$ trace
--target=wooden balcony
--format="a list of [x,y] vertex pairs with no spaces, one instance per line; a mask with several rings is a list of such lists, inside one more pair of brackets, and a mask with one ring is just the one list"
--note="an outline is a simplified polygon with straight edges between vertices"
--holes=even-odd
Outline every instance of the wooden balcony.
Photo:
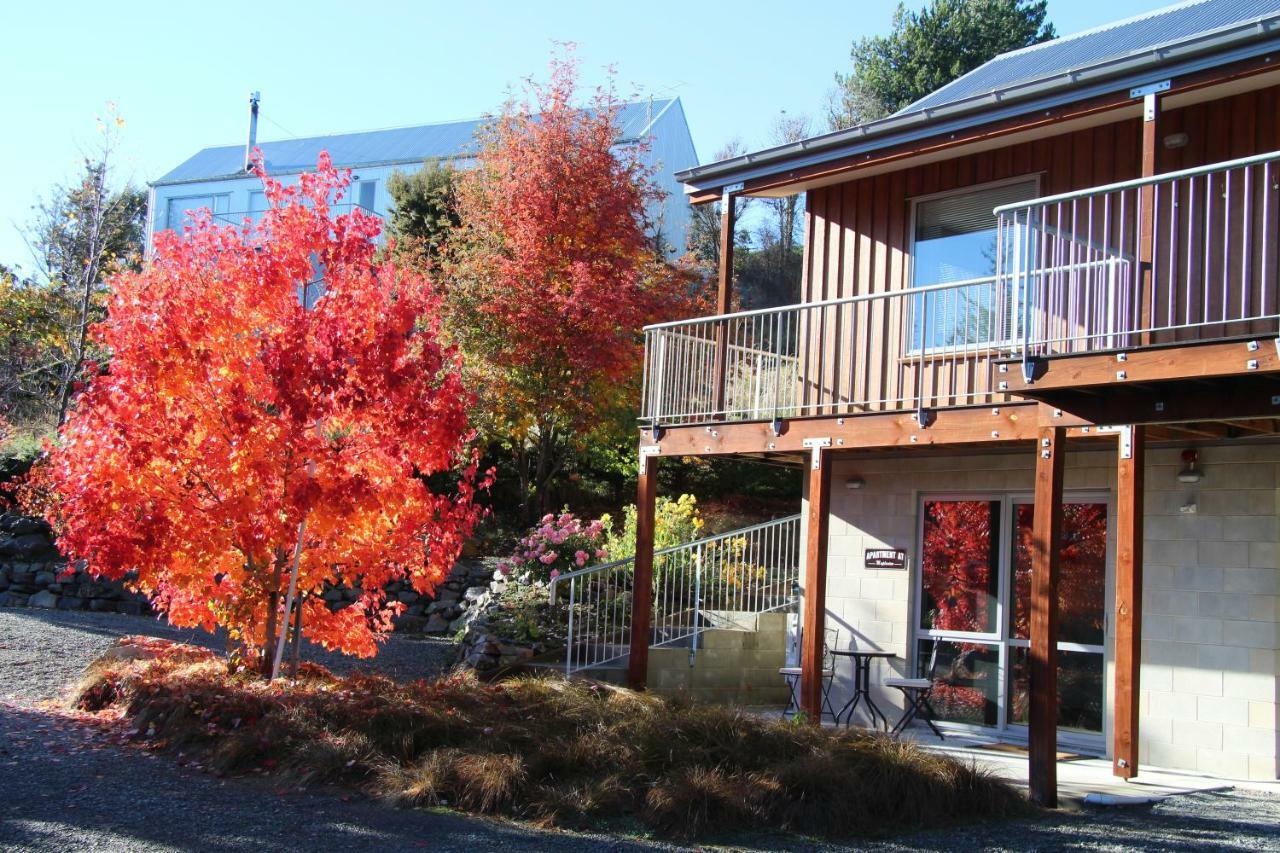
[[1274,373],[1280,370],[1280,253],[1280,158],[1278,152],[1003,206],[995,211],[997,224],[990,251],[994,272],[987,277],[663,324],[647,327],[642,420],[659,427],[746,421],[778,424],[792,419],[903,413],[925,427],[945,409],[992,407],[1031,400],[1082,406],[1113,422],[1140,422],[1143,412],[1101,402],[1107,389],[1124,388],[1115,399],[1140,400],[1154,420],[1161,400],[1177,398],[1175,383],[1217,377],[1249,389],[1251,409],[1273,407]]

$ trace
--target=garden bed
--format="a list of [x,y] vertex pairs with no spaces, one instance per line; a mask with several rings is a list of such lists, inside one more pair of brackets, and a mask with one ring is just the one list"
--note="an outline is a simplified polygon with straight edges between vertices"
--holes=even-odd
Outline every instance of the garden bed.
[[85,711],[116,709],[129,717],[137,738],[161,749],[178,751],[218,774],[266,773],[291,783],[340,785],[408,806],[448,806],[466,811],[503,815],[547,825],[594,827],[638,824],[668,836],[695,837],[731,830],[779,830],[832,837],[881,836],[1027,813],[1029,806],[1016,790],[978,770],[911,745],[856,731],[833,731],[749,715],[730,708],[680,705],[623,689],[556,678],[528,678],[485,684],[465,675],[403,685],[374,675],[340,678],[317,666],[305,665],[297,682],[268,684],[248,675],[229,675],[224,662],[210,651],[175,645],[147,648],[141,657],[124,652],[103,657],[90,668],[73,701]]

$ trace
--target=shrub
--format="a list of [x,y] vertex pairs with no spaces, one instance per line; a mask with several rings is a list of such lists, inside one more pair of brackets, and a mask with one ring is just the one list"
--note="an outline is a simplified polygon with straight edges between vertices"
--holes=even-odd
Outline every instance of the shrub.
[[[659,497],[656,502],[654,544],[656,550],[683,544],[698,539],[704,527],[704,522],[699,513],[696,498],[689,494],[682,494],[678,499]],[[624,508],[622,528],[616,532],[611,529],[606,539],[605,549],[611,561],[634,556],[637,524],[637,507],[633,504]],[[607,524],[612,520],[606,515],[601,519]]]
[[499,562],[497,569],[505,575],[524,581],[549,581],[564,573],[590,565],[605,557],[605,519],[595,520],[585,524],[566,509],[558,516],[549,513],[543,517],[539,526],[532,528],[519,541],[516,549],[511,556]]

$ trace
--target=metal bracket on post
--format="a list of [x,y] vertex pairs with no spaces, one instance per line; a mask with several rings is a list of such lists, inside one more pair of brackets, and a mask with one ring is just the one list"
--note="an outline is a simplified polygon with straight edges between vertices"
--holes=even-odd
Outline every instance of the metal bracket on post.
[[[1174,83],[1169,79],[1164,79],[1157,83],[1149,83],[1145,86],[1135,86],[1129,90],[1129,97],[1140,97],[1143,101],[1143,120],[1149,122],[1156,118],[1155,107],[1156,103],[1155,97],[1161,93],[1169,91]],[[1147,109],[1151,109],[1151,113],[1148,113]]]
[[832,445],[832,441],[830,437],[804,438],[801,445],[811,451],[811,466],[814,471],[820,468],[820,456],[823,448],[828,448]]
[[653,456],[657,456],[661,454],[661,446],[656,445],[641,445],[639,449],[638,463],[640,476],[644,473],[646,457]]
[[1116,425],[1104,426],[1101,425],[1097,427],[1097,433],[1114,433],[1118,435],[1119,445],[1119,455],[1121,459],[1131,459],[1133,454],[1133,426],[1127,425],[1114,426]]

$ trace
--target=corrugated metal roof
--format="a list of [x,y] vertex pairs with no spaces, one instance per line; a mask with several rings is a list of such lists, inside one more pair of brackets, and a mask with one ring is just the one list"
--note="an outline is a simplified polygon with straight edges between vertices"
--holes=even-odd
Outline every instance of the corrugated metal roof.
[[[355,167],[397,162],[414,163],[431,158],[465,157],[471,154],[476,131],[487,119],[474,119],[416,126],[263,142],[259,142],[269,174],[279,174],[313,169],[321,151],[328,151],[336,166]],[[205,148],[155,181],[154,185],[204,180],[243,175],[244,144]],[[649,125],[674,99],[620,104],[617,119],[620,141],[635,139],[646,133]]]
[[1220,29],[1246,23],[1280,13],[1280,0],[1194,0],[1190,2],[1156,10],[1149,13],[1001,55],[900,111],[905,114],[934,108],[960,100],[1004,90],[1025,83],[1064,74],[1079,68],[1147,51],[1194,36],[1204,35]]
[[862,154],[946,132],[956,132],[986,121],[1012,118],[1036,109],[1048,109],[1078,100],[1280,50],[1280,0],[1195,0],[1003,55],[897,113],[877,120],[686,170],[675,175],[691,191],[719,190],[725,186],[857,154]]

